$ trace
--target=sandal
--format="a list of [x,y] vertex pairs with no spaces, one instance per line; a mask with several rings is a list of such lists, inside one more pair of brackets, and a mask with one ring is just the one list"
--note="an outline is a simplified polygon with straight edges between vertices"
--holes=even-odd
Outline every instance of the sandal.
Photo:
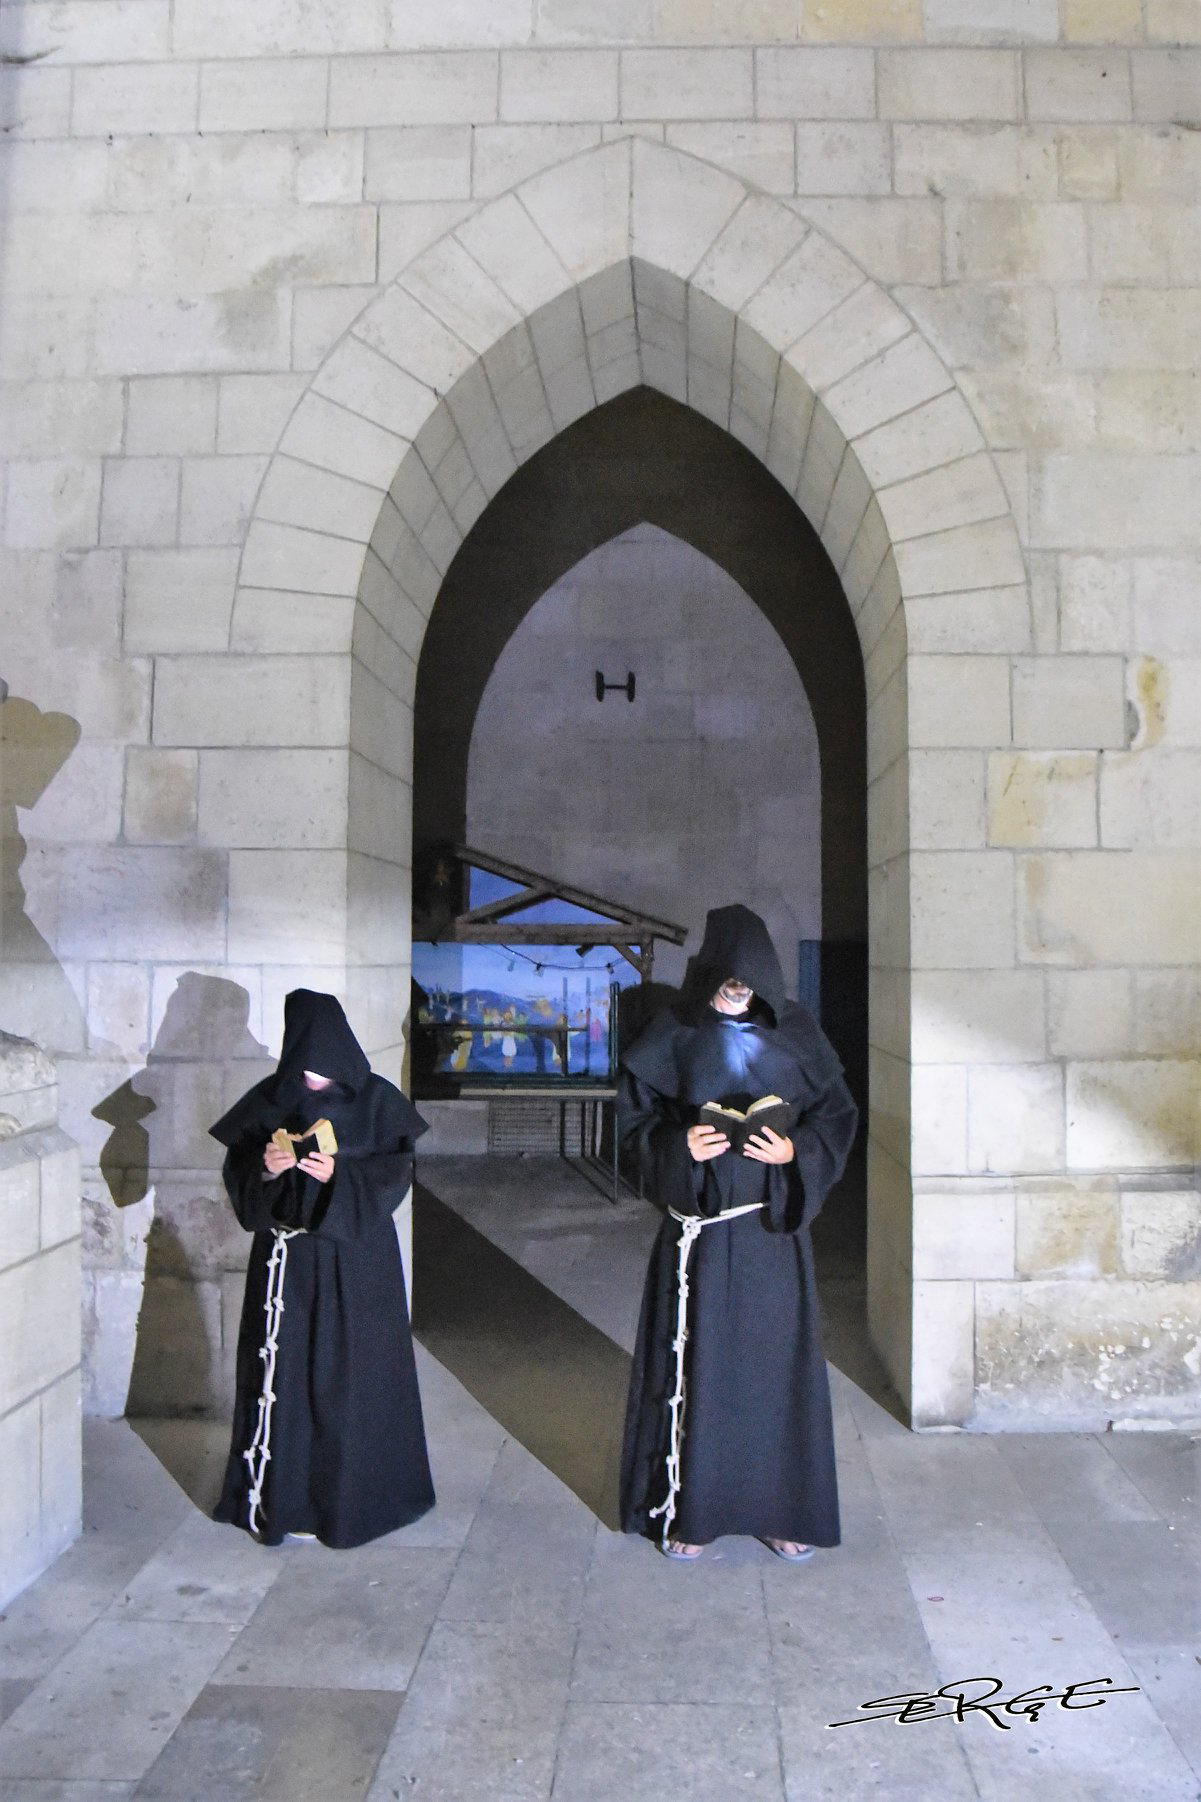
[[678,1561],[693,1562],[700,1558],[704,1550],[703,1546],[686,1549],[681,1542],[669,1541],[665,1544],[661,1544],[660,1549],[666,1557]]
[[[815,1555],[815,1547],[788,1541],[779,1542],[768,1538],[764,1538],[760,1541],[775,1555],[786,1561],[795,1563],[807,1561]],[[784,1549],[789,1546],[796,1546],[796,1549]]]

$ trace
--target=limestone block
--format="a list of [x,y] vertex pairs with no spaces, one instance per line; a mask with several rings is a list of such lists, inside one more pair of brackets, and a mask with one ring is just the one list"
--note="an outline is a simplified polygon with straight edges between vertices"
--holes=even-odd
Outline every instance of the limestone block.
[[682,48],[678,49],[626,49],[621,56],[621,116],[628,119],[697,120],[751,116],[753,109],[753,76],[752,53],[749,49]]
[[765,119],[812,120],[827,118],[845,120],[874,118],[876,109],[874,56],[871,49],[790,47],[762,47],[755,50],[756,116]]
[[868,477],[878,489],[980,450],[983,441],[974,419],[959,393],[949,390],[943,395],[884,425],[864,434],[855,444],[856,454]]
[[1115,1183],[1104,1179],[1023,1183],[1016,1197],[1016,1275],[1033,1278],[1108,1278],[1118,1273],[1118,1197]]
[[169,376],[132,379],[128,386],[128,414],[125,431],[125,449],[128,455],[141,458],[203,454],[216,449],[216,431],[218,386],[215,378],[202,376]]
[[400,274],[417,255],[473,213],[477,204],[468,200],[381,204],[379,210],[378,280],[390,281]]
[[254,131],[258,132],[315,129],[325,127],[328,66],[323,58],[299,56],[267,60],[242,59],[205,62],[200,68],[199,126],[200,132]]
[[154,740],[159,745],[247,746],[336,745],[345,742],[348,707],[349,672],[344,659],[336,657],[278,655],[271,657],[176,657],[159,665],[154,707]]
[[238,559],[237,550],[132,551],[128,559],[123,640],[128,651],[141,654],[223,650],[227,645]]
[[531,123],[616,120],[618,113],[618,53],[610,50],[508,50],[501,53],[499,115],[503,122]]
[[520,198],[569,273],[578,281],[621,262],[628,254],[630,214],[630,143],[618,142],[591,153],[565,169],[548,171],[523,184]]
[[527,42],[533,34],[535,9],[534,0],[490,0],[483,6],[476,0],[448,0],[433,13],[425,5],[409,0],[389,0],[389,46],[395,49],[513,44]]
[[952,120],[959,124],[974,120],[1016,121],[1019,117],[1018,59],[1005,49],[883,49],[878,56],[879,113],[882,118],[901,120]]
[[11,211],[47,211],[88,212],[105,204],[109,178],[109,161],[105,146],[95,142],[34,143],[9,142],[0,147],[0,171]]
[[634,255],[678,276],[687,277],[701,262],[739,206],[745,194],[741,183],[729,175],[669,149],[636,142],[632,146],[634,172],[631,223],[631,247]]
[[1201,751],[1158,748],[1154,752],[1109,753],[1102,760],[1100,795],[1101,844],[1112,847],[1139,846],[1187,849],[1201,844],[1201,790],[1197,787],[1201,768]]
[[339,405],[402,437],[411,438],[420,428],[433,406],[433,396],[424,385],[357,338],[347,338],[337,347],[314,380],[314,393],[325,395]]
[[87,1007],[89,1046],[103,1055],[119,1054],[133,1061],[143,1056],[149,1047],[150,974],[144,963],[94,962],[89,966]]
[[364,198],[364,176],[365,154],[364,134],[360,132],[308,134],[297,141],[295,159],[295,198],[303,205],[322,205],[343,202],[356,202]]
[[170,9],[160,0],[111,0],[106,4],[97,4],[95,0],[67,0],[54,6],[30,7],[15,15],[11,9],[0,27],[0,51],[53,56],[56,64],[118,63],[158,59],[170,54]]
[[1064,1430],[1102,1430],[1111,1420],[1141,1414],[1195,1416],[1197,1407],[1195,1360],[1197,1286],[1183,1284],[1167,1303],[1162,1284],[1079,1279],[979,1285],[977,1289],[978,1421],[996,1428],[1028,1426],[1033,1414]]
[[1199,1137],[1197,1069],[1196,1060],[1158,1059],[1069,1063],[1067,1067],[1067,1167],[1075,1169],[1114,1169],[1190,1165],[1197,1161]]
[[1059,35],[1059,12],[1057,0],[925,0],[925,20],[927,36],[943,41],[985,45],[1055,43]]
[[1019,942],[1024,959],[1043,964],[1120,966],[1131,963],[1164,967],[1201,962],[1201,918],[1196,907],[1197,884],[1201,879],[1201,854],[1141,850],[1048,853],[1022,858],[1019,876]]
[[180,466],[176,458],[128,458],[110,460],[105,464],[100,523],[101,544],[150,546],[176,543],[179,522]]
[[802,17],[801,35],[809,40],[840,42],[899,42],[919,40],[923,37],[922,8],[917,0],[823,0],[823,4],[812,9],[806,8]]
[[[822,541],[836,569],[842,568],[872,497],[870,488],[855,458],[849,452],[842,461],[821,526]],[[898,620],[898,647],[900,656],[904,656],[904,643]],[[872,697],[869,691],[869,706]]]
[[184,287],[188,293],[205,294],[268,286],[282,277],[289,283],[367,283],[376,278],[376,211],[364,205],[190,208],[174,213],[156,236],[151,281],[162,288]]
[[1142,0],[1065,0],[1063,11],[1063,31],[1067,42],[1103,43],[1140,42],[1143,35]]
[[[1201,325],[1201,295],[1190,293],[1168,293],[1154,287],[1097,289],[1079,287],[1062,289],[1055,297],[1061,360],[1066,367],[1087,370],[1177,369],[1191,371],[1195,365],[1195,348]],[[1158,520],[1139,542],[1158,542]],[[1155,465],[1168,477],[1172,472],[1160,460]],[[1097,468],[1092,481],[1104,474]]]
[[787,363],[802,374],[807,384],[821,393],[851,371],[903,338],[911,329],[909,318],[874,284],[866,282],[813,327],[787,352]]
[[64,138],[69,132],[71,73],[68,68],[40,68],[36,66],[0,67],[0,126],[13,138]]
[[119,384],[111,382],[29,383],[5,395],[4,413],[0,418],[0,454],[6,458],[40,460],[69,454],[81,457],[100,456],[120,450],[122,426]]
[[98,541],[101,491],[101,463],[97,460],[52,459],[11,464],[9,468],[4,542],[14,549],[54,549],[95,545]]
[[40,1398],[41,1426],[41,1455],[40,1466],[41,1526],[45,1555],[55,1555],[78,1537],[81,1531],[82,1495],[82,1459],[80,1453],[81,1419],[81,1379],[79,1371],[72,1371],[52,1385]]
[[310,392],[306,394],[290,419],[281,440],[280,451],[374,487],[390,482],[408,450],[408,441],[380,425]]
[[1147,0],[1147,34],[1150,41],[1176,44],[1201,43],[1201,24],[1188,0]]
[[260,654],[275,651],[285,642],[293,652],[340,652],[348,648],[356,602],[353,597],[313,596],[286,590],[242,589],[236,597],[229,639],[231,651]]
[[1095,127],[1075,132],[1059,133],[1059,157],[1061,192],[1065,199],[1097,200],[1117,200],[1119,190],[1117,141],[1110,135],[1099,134]]
[[211,853],[151,847],[115,847],[74,856],[59,878],[62,886],[59,951],[69,957],[118,959],[217,955],[221,944],[224,891],[223,861]]
[[229,847],[335,848],[345,842],[347,766],[345,751],[294,749],[203,750],[200,755],[198,833],[200,842]]
[[1057,198],[1055,161],[1051,155],[1037,155],[1028,133],[1018,127],[1005,124],[945,124],[899,125],[894,128],[896,193],[903,195],[923,195],[934,191],[949,198],[976,197],[995,200],[1001,197],[1051,199]]
[[1199,565],[1192,556],[1131,558],[1134,577],[1135,644],[1153,656],[1172,658],[1178,656],[1194,658],[1201,654],[1201,614],[1196,607],[1195,596]]
[[1120,1201],[1121,1267],[1126,1276],[1170,1282],[1190,1282],[1201,1278],[1201,1197],[1196,1188],[1173,1190],[1123,1190]]
[[328,124],[335,128],[381,125],[472,124],[497,119],[498,61],[495,52],[484,50],[360,58],[339,57],[331,63]]
[[908,665],[908,683],[911,743],[916,747],[999,746],[1011,743],[1009,661],[1001,656],[911,656]]
[[255,519],[247,534],[241,569],[242,581],[248,586],[272,588],[294,588],[303,592],[352,595],[357,591],[363,556],[361,543],[301,528]]
[[1133,977],[1128,970],[1066,970],[1048,971],[1047,982],[1048,1048],[1053,1056],[1092,1059],[1126,1056],[1133,1049],[1151,1049],[1135,1046],[1133,995]]
[[[281,454],[272,460],[255,509],[258,518],[363,541],[369,538],[378,517],[383,496],[380,488],[367,486],[327,470],[318,470]],[[237,461],[259,464],[259,459],[241,459]]]
[[795,190],[795,147],[793,126],[782,121],[748,122],[683,123],[667,126],[666,143],[720,168],[767,193],[792,194]]
[[915,1064],[986,1066],[1038,1063],[1046,1058],[1043,985],[1041,972],[1018,970],[942,971],[914,971],[912,1002],[912,1045]]
[[1132,586],[1130,566],[1123,560],[1084,555],[1061,557],[1058,562],[1059,647],[1066,652],[1120,652],[1132,648]]
[[749,193],[691,275],[691,290],[700,292],[722,308],[735,311],[741,308],[807,233],[806,224],[765,197]]
[[[936,1065],[913,1068],[911,1076],[912,1134],[909,1155],[914,1173],[953,1173],[967,1170],[967,1071],[962,1067]],[[923,1265],[923,1276],[958,1276],[976,1273],[956,1268],[937,1268],[937,1259],[931,1259],[928,1233],[920,1249],[915,1238],[914,1261]]]
[[435,393],[446,393],[471,365],[474,356],[460,337],[441,323],[439,316],[422,305],[403,287],[391,287],[363,312],[354,328],[355,337],[368,343]]
[[892,152],[888,126],[879,124],[815,121],[801,121],[796,128],[796,193],[815,196],[888,194],[892,189]]
[[86,1415],[118,1419],[125,1411],[143,1287],[142,1271],[88,1271],[84,1280],[83,1335],[84,1339],[83,1406]]
[[220,1286],[216,1283],[148,1275],[138,1320],[137,1339],[126,1410],[132,1416],[204,1415],[215,1411],[221,1396],[219,1386],[221,1366]]
[[[298,289],[293,296],[292,365],[295,370],[306,371],[316,369],[339,338],[378,291],[373,284]],[[298,376],[291,378],[297,385],[297,400],[308,385]],[[261,449],[274,447],[259,443],[243,445],[245,449]]]
[[35,1256],[40,1246],[39,1223],[39,1168],[24,1133],[0,1142],[0,1272]]
[[126,375],[276,370],[287,367],[289,356],[289,297],[285,292],[249,291],[229,294],[199,295],[178,298],[156,295],[124,295],[100,300],[95,307],[95,359],[97,372]]
[[237,456],[273,451],[307,385],[302,375],[232,375],[220,381],[216,449],[224,455]]
[[1097,844],[1097,804],[1098,758],[1094,755],[1063,755],[1020,753],[995,753],[989,757],[988,789],[989,803],[988,843],[1015,848],[1089,846]]
[[31,1474],[26,1482],[6,1481],[0,1491],[0,1544],[3,1548],[4,1560],[0,1583],[0,1604],[5,1604],[38,1576],[53,1553],[42,1544],[39,1513],[40,1486],[37,1480],[41,1452],[40,1401],[36,1396],[18,1405],[0,1419],[0,1456],[5,1470]]
[[947,215],[947,261],[950,276],[956,280],[988,282],[1023,280],[1065,284],[1078,280],[1087,263],[1087,237],[1083,208],[1076,202],[1026,203],[1011,200],[969,199],[949,203]]
[[424,200],[468,197],[471,193],[472,132],[468,126],[419,126],[371,130],[366,134],[365,195],[368,200]]
[[986,841],[985,758],[978,750],[914,750],[909,761],[911,775],[908,794],[909,840],[914,850],[983,849]]
[[613,41],[651,37],[653,33],[651,0],[611,0],[602,13],[588,0],[543,0],[539,6],[537,37],[550,42],[574,42],[598,38]]
[[938,285],[944,280],[942,207],[934,200],[871,198],[816,198],[805,196],[793,203],[802,214],[850,255],[867,275],[890,286],[898,284]]
[[1014,736],[1017,743],[1031,748],[1068,749],[1100,749],[1124,746],[1126,739],[1124,667],[1119,657],[1057,657],[1015,659],[1013,673]]
[[1139,119],[1162,119],[1173,124],[1195,123],[1201,112],[1201,60],[1195,50],[1131,50],[1131,72],[1134,85],[1134,118]]
[[[1135,1019],[1133,1045],[1138,1052],[1154,1055],[1183,1056],[1195,1055],[1201,1043],[1201,972],[1174,970],[1169,971],[1139,971],[1134,973]],[[1086,1051],[1083,1055],[1097,1055]]]
[[189,131],[197,127],[199,99],[199,70],[195,64],[166,62],[126,64],[123,58],[120,63],[75,70],[70,128],[75,136],[103,136],[118,132],[131,134]]
[[911,1418],[915,1428],[966,1421],[972,1411],[974,1386],[974,1284],[968,1281],[922,1279],[913,1281],[912,1376]]
[[599,125],[585,123],[568,124],[492,125],[474,127],[472,134],[472,193],[485,198],[498,195],[542,170],[554,167],[571,157],[600,144],[601,136]]
[[952,1280],[1013,1278],[1015,1251],[1015,1195],[995,1188],[978,1193],[944,1192],[916,1187],[913,1199],[913,1270],[915,1277],[931,1280]]
[[984,1172],[1015,1173],[1063,1169],[1065,1141],[1064,1116],[1064,1075],[1062,1066],[1029,1064],[981,1066],[969,1071],[968,1168]]
[[234,960],[275,964],[338,963],[345,951],[346,856],[335,851],[237,850],[229,855],[229,904],[228,955]]
[[[775,348],[783,352],[830,310],[860,287],[861,275],[849,258],[817,233],[812,231],[768,278],[742,311],[746,325],[755,329]],[[840,425],[844,439],[846,428]]]
[[23,382],[32,379],[72,379],[100,373],[94,366],[91,340],[93,299],[85,295],[51,297],[13,292],[8,295],[0,322],[0,379]]
[[881,491],[880,503],[893,543],[991,519],[1008,512],[1007,499],[991,457],[980,452]]
[[1167,454],[1201,448],[1201,378],[1175,372],[1160,374],[1140,371],[1125,375],[1115,373],[1102,376],[1097,385],[1097,442],[1121,451],[1154,450]]
[[[568,277],[517,198],[505,196],[467,220],[457,229],[456,237],[485,272],[523,312],[532,313],[551,306],[568,285]],[[559,366],[557,360],[544,354],[554,333],[554,322],[548,313],[539,344],[539,358],[544,370]],[[578,330],[578,308],[572,296],[570,306],[556,310],[571,317]],[[576,348],[582,352],[582,338]],[[529,327],[536,329],[532,318]]]
[[1052,50],[1028,49],[1024,58],[1027,114],[1030,120],[1105,121],[1131,118],[1130,58],[1124,51],[1109,48],[1067,50],[1060,48]]
[[1006,852],[914,852],[910,860],[912,957],[915,968],[971,968],[994,969],[1012,962],[1014,914],[1011,860]]
[[79,1242],[75,1239],[0,1272],[0,1410],[0,1415],[78,1366],[80,1356],[79,1273]]

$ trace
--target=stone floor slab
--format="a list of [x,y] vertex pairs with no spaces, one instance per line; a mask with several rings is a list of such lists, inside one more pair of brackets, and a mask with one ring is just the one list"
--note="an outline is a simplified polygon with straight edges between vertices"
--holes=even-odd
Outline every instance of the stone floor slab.
[[431,1546],[460,1548],[467,1537],[493,1473],[498,1455],[507,1435],[462,1385],[420,1345],[414,1346],[432,1471],[437,1500],[435,1507],[413,1523],[375,1542],[381,1546]]
[[110,1605],[105,1618],[125,1620],[193,1621],[226,1623],[241,1626],[249,1620],[284,1567],[285,1555],[281,1549],[262,1546],[240,1530],[210,1521],[198,1512],[180,1526]]
[[505,1623],[439,1622],[435,1626],[403,1706],[396,1730],[381,1762],[368,1802],[395,1802],[395,1797],[419,1797],[425,1802],[543,1802],[549,1798],[576,1629],[568,1622],[524,1618]]
[[556,1802],[678,1802],[786,1802],[775,1711],[766,1706],[571,1702],[566,1712],[553,1791]]
[[1164,1433],[1117,1432],[1104,1435],[1105,1450],[1115,1459],[1163,1520],[1175,1525],[1195,1525],[1201,1517],[1201,1435],[1194,1433]]
[[445,1620],[505,1622],[520,1618],[578,1621],[598,1528],[595,1516],[561,1483],[518,1443],[510,1439],[501,1450],[479,1513],[461,1553],[438,1617]]
[[9,1717],[36,1685],[37,1678],[0,1678],[0,1724]]
[[134,1791],[138,1802],[347,1802],[360,1802],[371,1782],[401,1704],[402,1696],[390,1691],[213,1686],[205,1687],[161,1754]]
[[788,1802],[927,1802],[975,1802],[978,1791],[954,1722],[941,1722],[898,1728],[893,1721],[859,1722],[847,1728],[831,1724],[854,1718],[859,1702],[876,1699],[878,1692],[870,1688],[861,1694],[818,1670],[805,1688],[804,1696],[779,1710]]
[[133,1782],[124,1782],[21,1779],[7,1780],[0,1777],[0,1802],[130,1802],[136,1787]]
[[175,1622],[119,1622],[97,1621],[0,1728],[0,1768],[7,1777],[129,1780],[139,1778],[157,1756],[228,1649],[236,1630],[222,1625]]
[[686,1703],[763,1703],[771,1694],[771,1661],[760,1569],[770,1555],[753,1542],[718,1540],[693,1566],[668,1560],[646,1539],[601,1532],[580,1629],[571,1689],[573,1702]]
[[337,1551],[312,1543],[284,1548],[285,1568],[215,1674],[216,1684],[310,1688],[316,1676],[330,1689],[405,1690],[444,1595],[455,1554],[435,1548]]
[[1114,1521],[1158,1519],[1157,1511],[1099,1436],[1076,1434],[1000,1434],[994,1440],[998,1452],[1018,1482],[1027,1501],[1042,1521],[1093,1519]]

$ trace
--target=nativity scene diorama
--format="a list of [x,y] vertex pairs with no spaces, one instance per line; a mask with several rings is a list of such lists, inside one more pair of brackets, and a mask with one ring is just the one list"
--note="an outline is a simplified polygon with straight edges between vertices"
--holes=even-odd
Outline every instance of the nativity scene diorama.
[[433,860],[425,885],[425,903],[414,922],[412,1047],[413,1093],[432,1098],[514,1086],[559,1089],[614,1084],[623,993],[651,980],[655,939],[682,945],[687,929],[469,847],[457,846]]

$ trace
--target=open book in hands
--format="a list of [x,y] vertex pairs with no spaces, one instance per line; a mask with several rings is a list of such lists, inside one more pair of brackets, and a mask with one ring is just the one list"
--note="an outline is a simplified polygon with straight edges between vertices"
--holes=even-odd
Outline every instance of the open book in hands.
[[712,1102],[705,1103],[699,1110],[698,1124],[715,1128],[728,1138],[732,1150],[742,1153],[749,1138],[766,1127],[784,1136],[794,1123],[796,1111],[794,1106],[774,1094],[755,1100],[745,1111]]
[[317,1121],[306,1132],[292,1133],[281,1127],[272,1134],[272,1141],[281,1152],[298,1157],[309,1154],[296,1149],[306,1140],[315,1137],[317,1152],[335,1155],[338,1149],[335,1132],[329,1120],[323,1117]]

